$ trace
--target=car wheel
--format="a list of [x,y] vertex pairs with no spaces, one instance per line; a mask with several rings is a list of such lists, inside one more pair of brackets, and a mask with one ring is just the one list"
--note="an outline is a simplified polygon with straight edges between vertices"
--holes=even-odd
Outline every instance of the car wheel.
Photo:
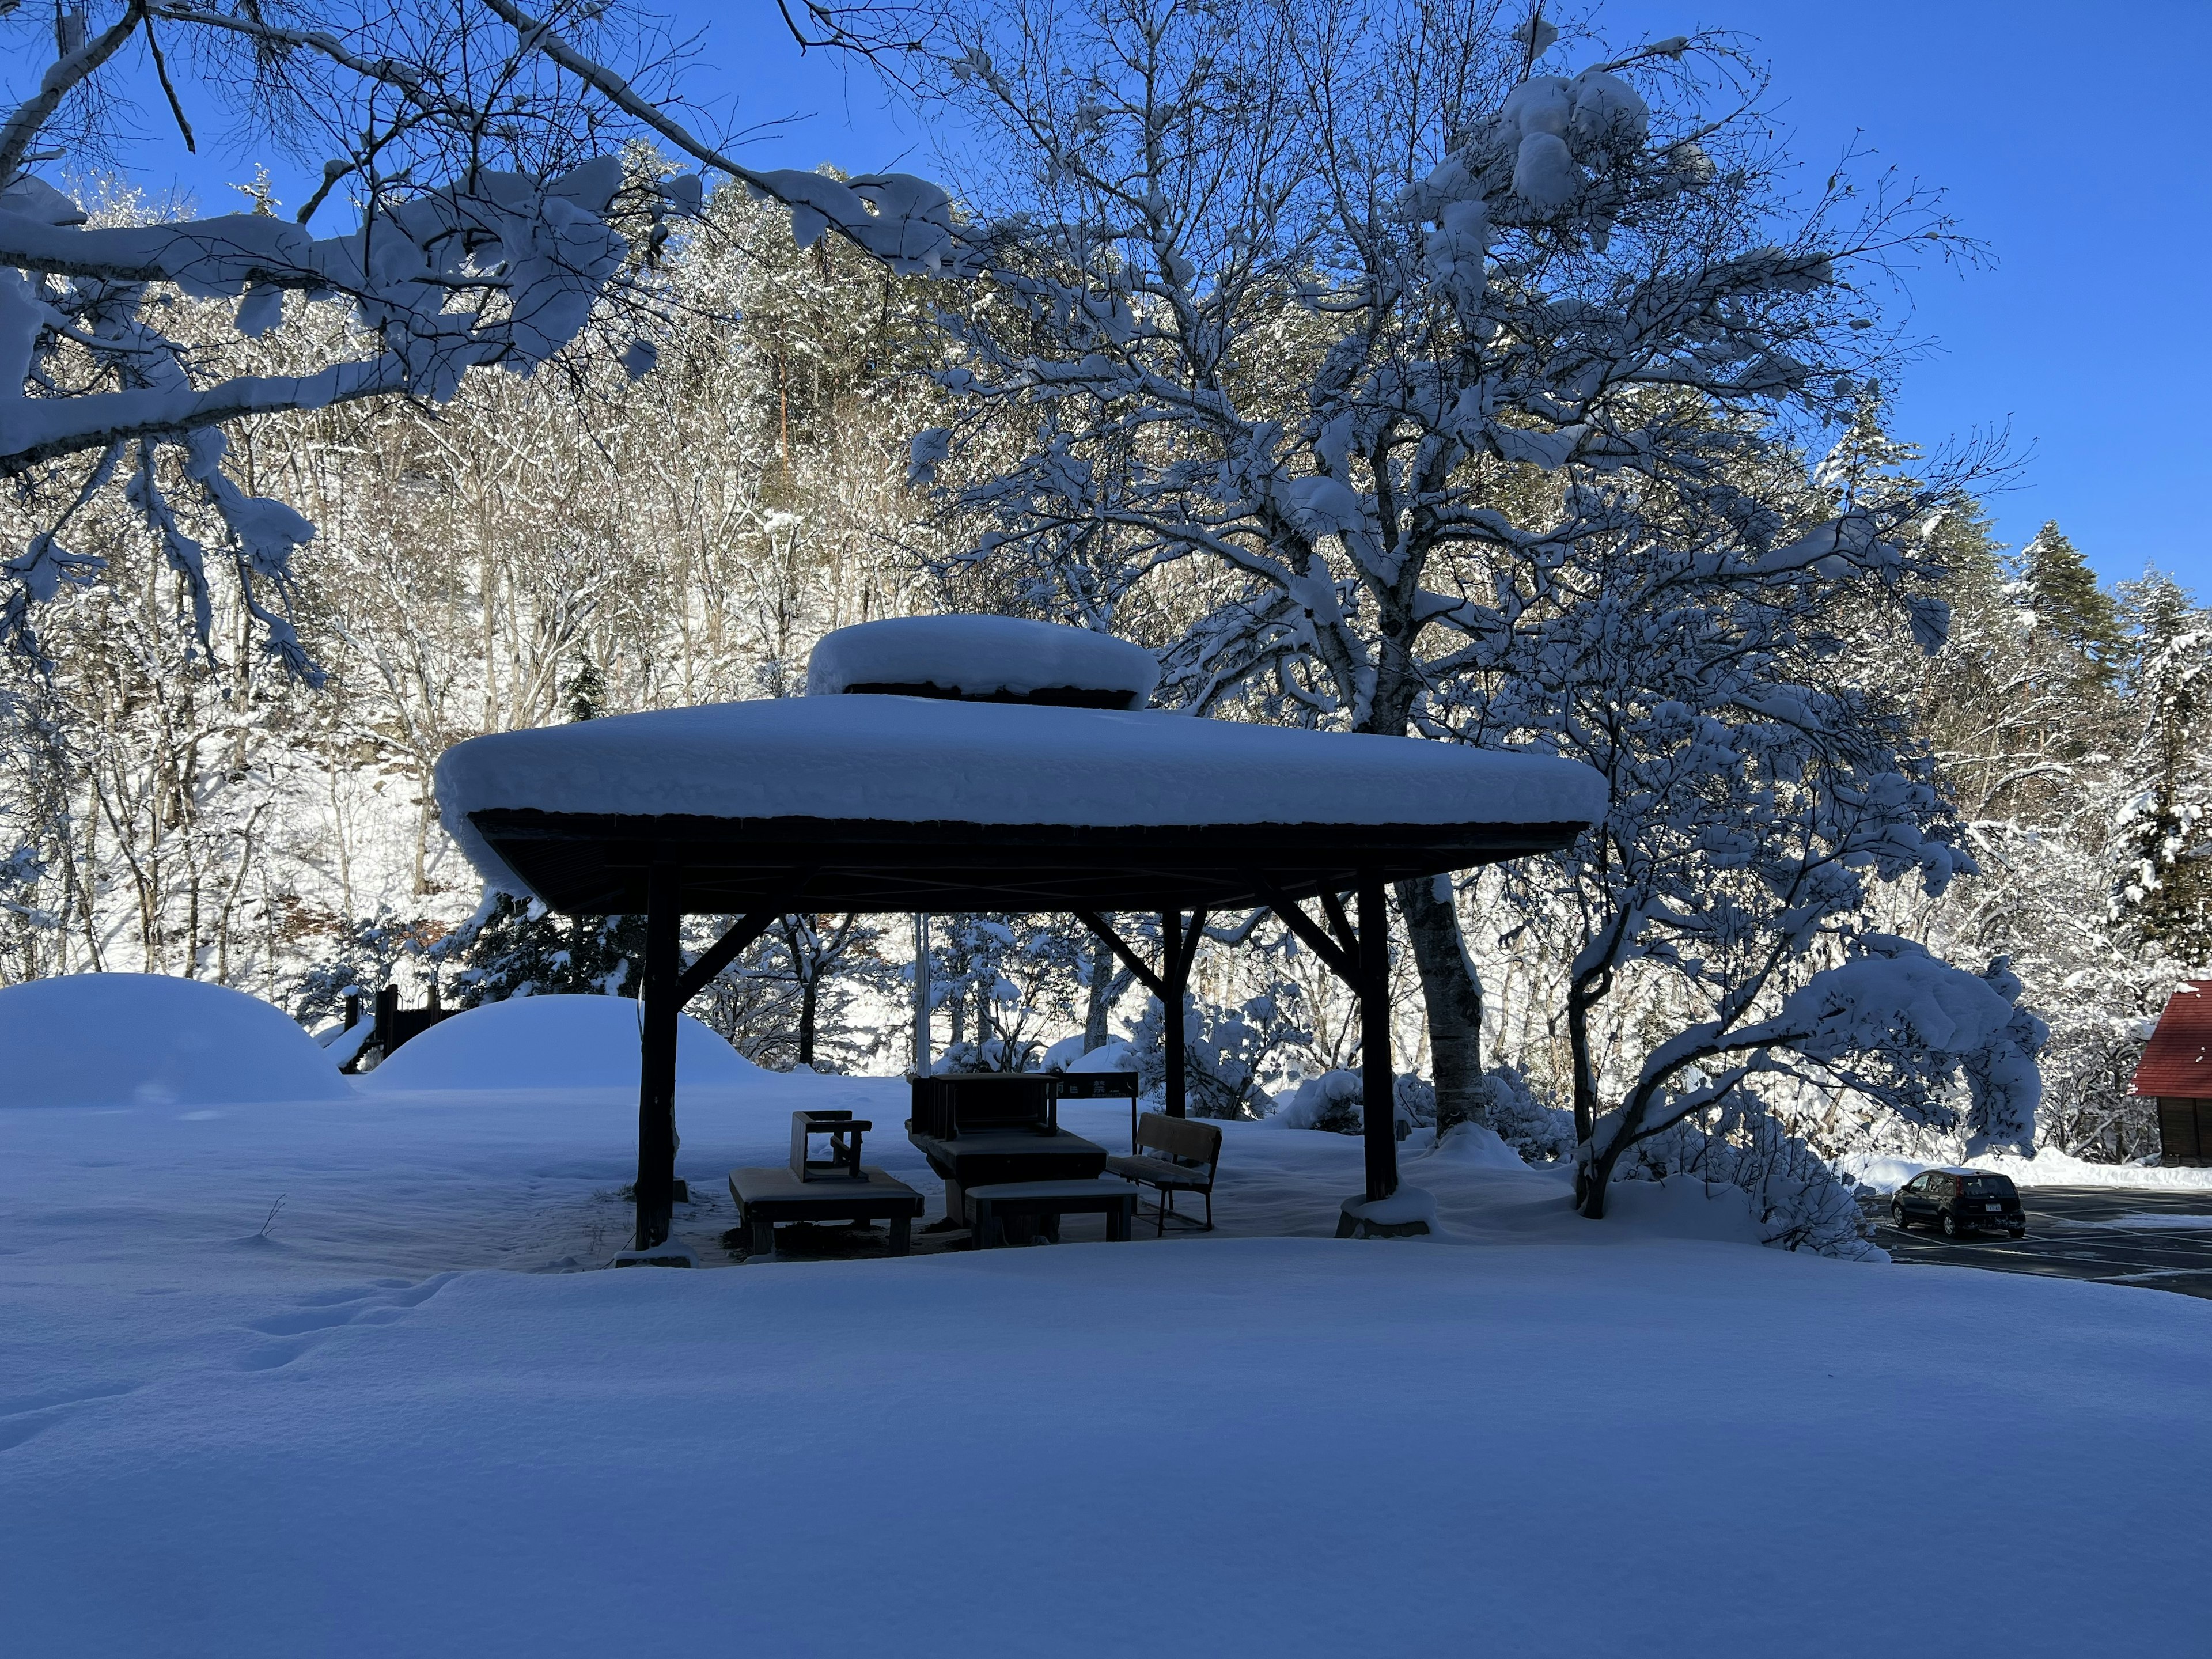
[[1954,1214],[1948,1210],[1940,1214],[1940,1226],[1942,1233],[1947,1239],[1956,1240],[1962,1237],[1961,1231]]
[[1899,1231],[1907,1231],[1910,1224],[1901,1205],[1893,1203],[1890,1209],[1891,1224]]
[[2007,1228],[2008,1234],[2010,1238],[2016,1241],[2025,1239],[2027,1230],[2024,1225]]

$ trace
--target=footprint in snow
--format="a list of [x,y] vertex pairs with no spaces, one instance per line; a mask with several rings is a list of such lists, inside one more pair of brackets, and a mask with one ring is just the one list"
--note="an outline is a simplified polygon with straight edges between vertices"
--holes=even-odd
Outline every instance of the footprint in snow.
[[459,1274],[447,1272],[412,1285],[402,1280],[378,1280],[379,1288],[317,1293],[304,1298],[297,1310],[250,1322],[245,1328],[261,1335],[287,1340],[252,1351],[238,1360],[240,1370],[259,1370],[282,1368],[301,1357],[337,1330],[350,1326],[376,1326],[394,1323],[434,1296]]

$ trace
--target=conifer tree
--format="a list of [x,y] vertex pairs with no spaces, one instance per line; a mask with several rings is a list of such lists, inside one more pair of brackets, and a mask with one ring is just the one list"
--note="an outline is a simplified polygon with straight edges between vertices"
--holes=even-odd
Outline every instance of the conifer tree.
[[2110,684],[2124,647],[2117,603],[2101,586],[2078,549],[2051,520],[2027,544],[2021,555],[2021,577],[2027,601],[2039,627],[2049,631],[2080,663],[2079,679]]
[[2136,793],[2118,814],[2113,842],[2122,865],[2114,897],[2114,910],[2178,960],[2197,969],[2212,963],[2212,842],[2207,819],[2212,819],[2212,787],[2198,755],[2212,703],[2212,620],[2171,577],[2154,572],[2123,589],[2132,623],[2131,701],[2141,725],[2130,765]]

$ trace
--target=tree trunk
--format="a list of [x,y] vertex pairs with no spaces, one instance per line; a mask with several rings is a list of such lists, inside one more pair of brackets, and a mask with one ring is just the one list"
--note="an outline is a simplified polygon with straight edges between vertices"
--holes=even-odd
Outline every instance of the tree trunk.
[[[1396,896],[1418,966],[1430,1042],[1439,1138],[1451,1124],[1476,1119],[1477,1089],[1481,1075],[1482,988],[1463,942],[1455,903],[1437,898],[1433,880],[1419,879],[1396,884]],[[1414,631],[1401,602],[1395,614],[1384,596],[1376,595],[1387,620],[1376,694],[1363,730],[1395,737],[1406,737],[1420,683],[1408,650]]]
[[817,981],[811,972],[802,981],[801,1006],[798,1031],[798,1063],[811,1069],[814,1060],[817,1020]]
[[1482,988],[1464,949],[1455,905],[1437,890],[1449,878],[1403,881],[1396,884],[1396,896],[1419,969],[1427,1018],[1437,1104],[1436,1130],[1439,1139],[1450,1126],[1478,1119],[1478,1090],[1482,1073],[1481,1028],[1483,1000]]
[[1108,1036],[1108,1021],[1116,964],[1109,949],[1102,940],[1091,940],[1088,994],[1084,1036],[1084,1052],[1087,1054],[1104,1045]]

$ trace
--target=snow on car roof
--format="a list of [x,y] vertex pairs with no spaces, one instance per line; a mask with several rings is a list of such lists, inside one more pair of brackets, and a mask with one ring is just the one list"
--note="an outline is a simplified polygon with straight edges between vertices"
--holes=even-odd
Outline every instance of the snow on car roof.
[[447,750],[435,770],[442,822],[486,878],[518,892],[528,891],[470,821],[470,814],[489,809],[758,820],[791,818],[1018,826],[1456,825],[1590,823],[1606,809],[1606,784],[1593,769],[1559,757],[1403,738],[1321,732],[1146,712],[876,696],[840,696],[725,703],[627,715],[475,738]]
[[923,687],[971,698],[1030,698],[1141,709],[1159,682],[1159,667],[1151,653],[1133,643],[1089,629],[1000,616],[942,616],[884,619],[837,629],[823,638],[810,656],[807,688],[809,696],[833,695],[863,687],[918,690]]

